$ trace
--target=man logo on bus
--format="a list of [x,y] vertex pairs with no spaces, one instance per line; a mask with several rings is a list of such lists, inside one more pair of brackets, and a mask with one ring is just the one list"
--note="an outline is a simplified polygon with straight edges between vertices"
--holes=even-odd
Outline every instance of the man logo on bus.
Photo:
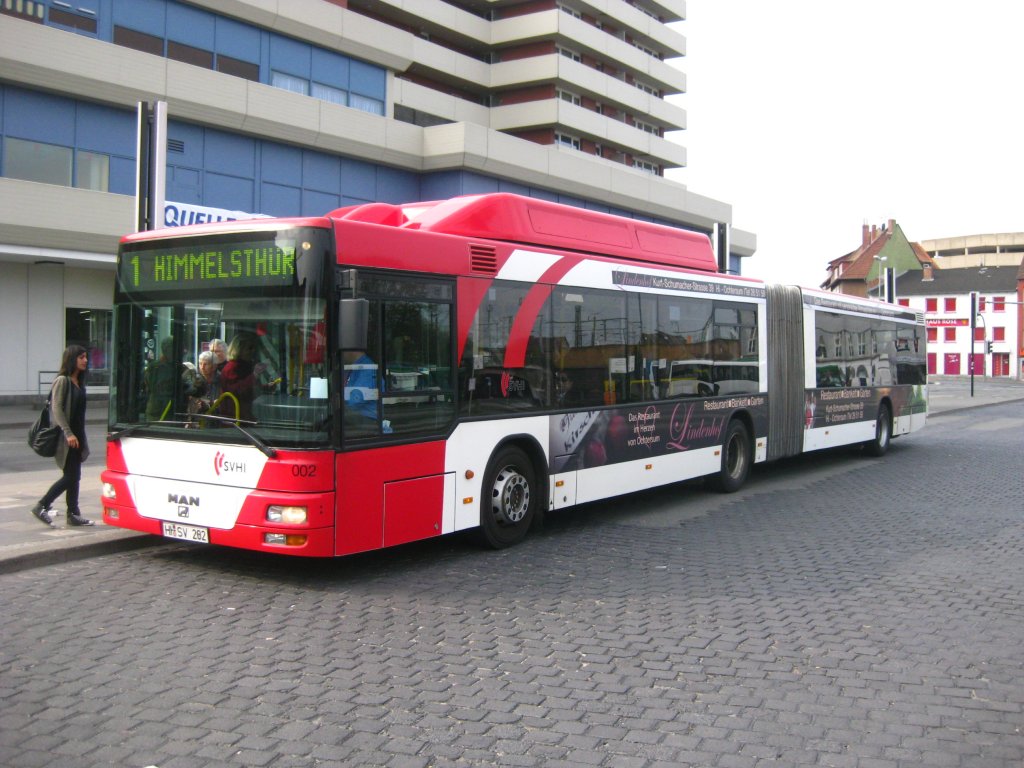
[[180,518],[188,518],[192,507],[197,507],[201,504],[198,496],[190,496],[186,494],[181,494],[169,493],[167,500],[169,504],[176,505],[177,509],[177,516]]
[[224,461],[224,454],[219,451],[215,454],[214,461],[214,468],[216,475],[220,476]]

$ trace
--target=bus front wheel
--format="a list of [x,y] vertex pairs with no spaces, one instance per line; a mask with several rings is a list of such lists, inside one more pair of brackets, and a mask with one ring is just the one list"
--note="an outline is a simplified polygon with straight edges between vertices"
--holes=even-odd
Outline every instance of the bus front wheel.
[[739,490],[745,482],[749,474],[752,461],[750,435],[746,427],[741,421],[734,419],[728,425],[723,442],[721,453],[721,467],[717,473],[709,477],[710,485],[716,490],[723,493],[732,493]]
[[534,519],[538,502],[538,488],[533,464],[523,450],[513,445],[500,450],[491,460],[484,478],[481,503],[481,530],[484,541],[493,548],[500,549],[519,543],[526,535]]
[[875,426],[875,437],[863,444],[864,450],[867,455],[873,457],[882,457],[887,451],[891,442],[892,430],[892,420],[889,406],[884,402],[879,408]]

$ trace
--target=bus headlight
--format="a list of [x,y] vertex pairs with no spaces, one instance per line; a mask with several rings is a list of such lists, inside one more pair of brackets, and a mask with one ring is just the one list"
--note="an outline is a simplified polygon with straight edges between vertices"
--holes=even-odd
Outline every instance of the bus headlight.
[[116,490],[114,485],[110,483],[104,482],[102,485],[102,497],[106,499],[116,500]]
[[267,508],[266,516],[267,522],[293,524],[304,524],[307,520],[307,508],[303,506],[292,506],[272,505]]

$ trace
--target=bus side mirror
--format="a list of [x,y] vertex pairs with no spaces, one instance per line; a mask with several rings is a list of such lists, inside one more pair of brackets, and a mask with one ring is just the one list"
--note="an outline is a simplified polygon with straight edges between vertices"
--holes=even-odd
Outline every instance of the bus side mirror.
[[365,350],[367,345],[369,306],[369,300],[358,298],[342,299],[339,304],[338,327],[339,346],[343,350],[350,349]]

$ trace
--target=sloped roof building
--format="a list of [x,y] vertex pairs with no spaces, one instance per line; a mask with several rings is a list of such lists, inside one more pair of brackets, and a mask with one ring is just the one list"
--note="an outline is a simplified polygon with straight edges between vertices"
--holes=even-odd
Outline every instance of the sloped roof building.
[[930,255],[910,242],[894,219],[881,227],[870,226],[865,223],[862,227],[862,242],[858,248],[830,262],[828,266],[829,275],[821,285],[824,290],[862,297],[881,294],[879,282],[881,271],[887,268],[898,274],[909,271],[917,271],[934,264]]

